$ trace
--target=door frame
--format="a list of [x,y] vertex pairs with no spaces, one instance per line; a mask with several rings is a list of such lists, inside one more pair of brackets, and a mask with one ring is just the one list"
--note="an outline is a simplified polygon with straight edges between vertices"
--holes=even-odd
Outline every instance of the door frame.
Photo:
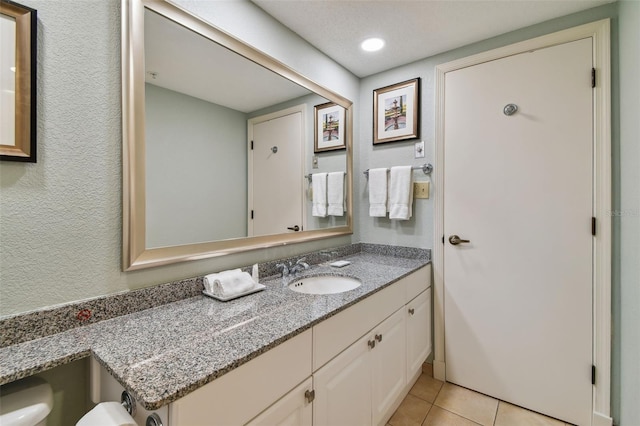
[[[249,237],[253,236],[253,221],[251,218],[251,212],[253,208],[253,196],[254,192],[253,183],[253,165],[254,161],[253,154],[254,152],[251,146],[253,139],[253,129],[254,125],[267,121],[290,115],[296,113],[301,113],[301,119],[300,142],[302,145],[300,163],[300,172],[301,180],[304,173],[305,161],[307,150],[305,139],[307,125],[306,104],[301,104],[295,106],[263,115],[251,118],[247,120],[247,184],[247,233]],[[303,231],[307,229],[307,210],[305,194],[305,185],[301,184],[302,215],[301,222]]]
[[611,217],[608,213],[611,208],[611,149],[610,28],[610,19],[598,21],[513,44],[436,66],[435,73],[436,105],[435,128],[435,161],[437,165],[432,176],[434,183],[434,232],[435,236],[433,258],[434,288],[434,378],[445,381],[445,360],[444,285],[444,243],[440,244],[440,236],[444,236],[444,115],[445,73],[521,53],[591,37],[593,41],[593,65],[596,70],[596,84],[593,90],[593,139],[594,143],[593,186],[593,215],[596,219],[597,232],[593,239],[593,354],[593,364],[597,367],[593,389],[593,405],[592,426],[611,426],[613,421],[610,415],[611,355]]

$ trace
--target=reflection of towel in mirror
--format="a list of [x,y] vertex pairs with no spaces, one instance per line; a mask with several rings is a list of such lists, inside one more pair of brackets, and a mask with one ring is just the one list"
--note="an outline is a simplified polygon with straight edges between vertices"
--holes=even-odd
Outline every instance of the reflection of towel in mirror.
[[312,215],[318,217],[327,217],[327,173],[317,173],[312,175],[312,190],[313,196]]
[[387,168],[376,168],[369,170],[369,202],[370,204],[369,213],[371,217],[386,217],[387,211]]
[[343,216],[344,212],[344,172],[333,172],[328,174],[327,181],[327,187],[328,215],[337,216]]
[[412,176],[412,166],[400,166],[398,167],[392,167],[390,172],[389,189],[389,218],[394,219],[407,220],[411,218],[412,214],[413,193]]
[[242,293],[253,289],[257,285],[251,276],[251,275],[238,269],[234,269],[208,275],[204,277],[204,286],[206,291],[219,297],[227,297],[233,295]]

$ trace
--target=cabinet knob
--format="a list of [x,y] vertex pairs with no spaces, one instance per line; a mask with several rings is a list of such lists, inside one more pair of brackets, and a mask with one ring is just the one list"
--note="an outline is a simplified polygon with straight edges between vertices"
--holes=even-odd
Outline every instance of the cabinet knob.
[[381,334],[377,334],[376,333],[375,338],[378,342],[381,342],[382,340],[382,336]]
[[307,402],[310,403],[315,399],[315,390],[306,390],[304,395]]
[[375,348],[375,344],[376,344],[375,340],[370,340],[368,341],[368,345],[371,349]]
[[409,308],[408,312],[409,312],[410,315],[414,315],[415,311],[415,309],[413,308]]

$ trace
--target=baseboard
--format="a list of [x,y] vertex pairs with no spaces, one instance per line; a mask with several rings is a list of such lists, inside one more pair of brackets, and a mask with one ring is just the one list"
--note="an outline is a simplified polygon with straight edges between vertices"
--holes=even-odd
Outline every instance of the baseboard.
[[433,365],[433,377],[438,380],[442,381],[446,381],[445,372],[445,365],[444,361],[434,360]]
[[613,424],[613,420],[612,418],[597,412],[593,412],[592,422],[592,426],[612,426]]

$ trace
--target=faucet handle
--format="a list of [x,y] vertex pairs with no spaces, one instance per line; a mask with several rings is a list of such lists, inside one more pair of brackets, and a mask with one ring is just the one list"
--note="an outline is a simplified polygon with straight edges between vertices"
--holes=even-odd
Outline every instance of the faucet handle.
[[282,277],[286,277],[289,273],[289,267],[284,263],[278,263],[280,264],[276,264],[276,268],[281,270],[282,274]]

